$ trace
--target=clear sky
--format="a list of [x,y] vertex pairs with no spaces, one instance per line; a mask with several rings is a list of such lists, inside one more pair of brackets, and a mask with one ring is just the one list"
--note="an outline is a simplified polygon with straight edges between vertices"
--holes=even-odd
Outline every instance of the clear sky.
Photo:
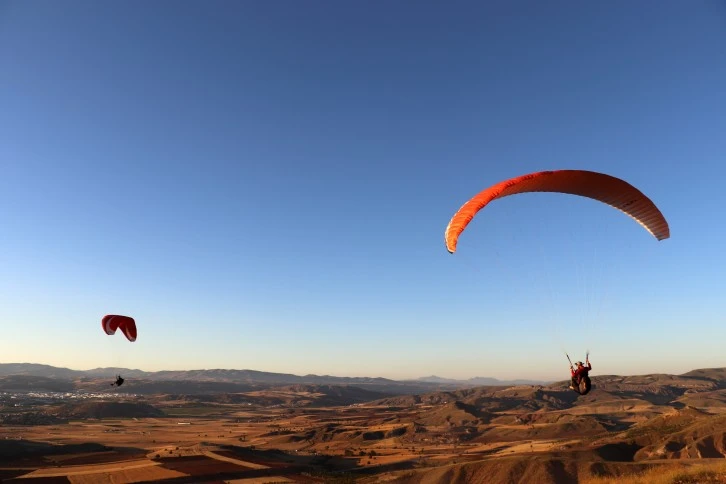
[[[724,255],[726,191],[726,7],[719,1],[510,2],[454,1],[349,2],[331,1],[5,1],[0,7],[0,362],[35,362],[80,369],[115,365],[148,370],[215,368],[398,378],[425,376],[559,379],[568,376],[563,348],[580,360],[591,349],[594,374],[672,372],[726,365],[726,259]],[[550,194],[522,195],[495,202],[470,224],[453,256],[446,251],[442,235],[450,217],[471,195],[505,178],[534,171],[564,168],[597,170],[620,177],[639,187],[659,206],[670,223],[672,238],[660,243],[624,214],[588,199]],[[137,319],[140,338],[134,343],[101,332],[103,314],[128,314]]]

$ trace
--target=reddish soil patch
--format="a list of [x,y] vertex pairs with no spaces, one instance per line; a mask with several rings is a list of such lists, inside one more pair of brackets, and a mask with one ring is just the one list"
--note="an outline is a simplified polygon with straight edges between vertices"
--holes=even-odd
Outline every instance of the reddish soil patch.
[[146,458],[146,452],[140,452],[135,454],[125,453],[120,453],[102,454],[82,456],[74,457],[66,459],[60,462],[61,466],[78,465],[111,463],[142,459]]
[[[247,461],[251,463],[268,466],[268,467],[277,469],[289,467],[296,464],[293,462],[285,462],[281,460],[274,460],[262,458],[248,451],[237,452],[232,450],[214,450],[214,453],[219,455],[236,459],[243,461]],[[292,457],[287,458],[292,460]]]
[[193,476],[197,476],[221,473],[228,473],[250,470],[250,468],[237,465],[230,462],[216,460],[205,456],[195,455],[196,456],[168,457],[158,459],[164,468],[187,474]]
[[272,464],[268,461],[263,459],[256,458],[246,453],[240,453],[232,451],[226,450],[219,450],[215,449],[213,453],[223,456],[250,462],[255,464],[266,465]]
[[30,484],[68,484],[71,482],[68,478],[63,476],[57,477],[49,477],[27,478],[21,478],[8,480],[4,480],[1,482],[12,482]]

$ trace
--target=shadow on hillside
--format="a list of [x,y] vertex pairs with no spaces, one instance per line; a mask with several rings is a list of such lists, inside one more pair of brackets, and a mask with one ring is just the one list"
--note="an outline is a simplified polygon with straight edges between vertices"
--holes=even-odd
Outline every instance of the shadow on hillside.
[[559,460],[553,460],[545,463],[546,470],[548,475],[552,477],[556,483],[561,484],[576,484],[579,482],[576,476],[574,476],[569,472],[567,470],[563,461]]
[[358,466],[356,459],[340,457],[319,456],[307,464],[294,463],[290,464],[266,462],[272,467],[261,469],[243,469],[237,470],[200,472],[193,475],[177,477],[157,481],[169,484],[195,483],[212,482],[226,482],[234,480],[300,476],[304,473],[309,476],[325,479],[325,482],[334,482],[338,479],[353,479],[357,476],[372,475],[387,472],[412,469],[415,465],[413,461],[408,461],[362,467]]
[[[63,465],[78,465],[99,464],[144,457],[148,453],[144,449],[136,447],[125,447],[109,446],[92,442],[73,444],[60,444],[23,440],[5,440],[0,442],[0,464],[5,465],[15,465],[23,467],[44,467],[58,463],[56,456],[63,456]],[[4,472],[0,477],[0,483],[15,476]]]
[[659,406],[663,406],[665,405],[670,406],[676,409],[680,409],[686,406],[682,403],[675,400],[679,398],[686,392],[684,391],[672,391],[661,393],[653,393],[638,391],[621,391],[618,392],[619,396],[629,399],[639,399],[647,402],[653,405]]
[[635,453],[643,447],[637,444],[619,443],[614,444],[607,444],[595,449],[595,453],[604,460],[611,462],[634,462]]
[[0,469],[0,482],[6,482],[13,478],[21,476],[28,473],[28,470],[24,469],[14,470],[16,469]]
[[59,445],[50,443],[22,440],[5,440],[0,442],[0,461],[16,461],[23,458],[44,456],[60,454],[67,454],[105,452],[113,449],[107,446],[96,443],[66,444]]
[[336,470],[322,469],[316,466],[295,465],[282,468],[254,469],[229,472],[209,473],[209,474],[179,477],[156,481],[168,484],[178,484],[212,482],[225,482],[240,479],[252,479],[296,476],[305,473],[311,476],[318,476],[326,479],[325,482],[335,482],[335,478],[354,478],[354,476],[374,475],[387,472],[412,469],[415,465],[411,462],[399,462],[340,471]]

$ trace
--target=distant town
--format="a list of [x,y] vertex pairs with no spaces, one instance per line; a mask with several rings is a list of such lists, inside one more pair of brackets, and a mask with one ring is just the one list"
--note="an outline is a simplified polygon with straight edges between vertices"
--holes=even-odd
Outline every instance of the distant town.
[[107,392],[94,392],[82,391],[64,392],[42,391],[34,391],[30,392],[0,392],[0,402],[18,407],[28,405],[34,405],[46,403],[51,403],[62,400],[106,399],[135,397],[136,394],[129,393]]

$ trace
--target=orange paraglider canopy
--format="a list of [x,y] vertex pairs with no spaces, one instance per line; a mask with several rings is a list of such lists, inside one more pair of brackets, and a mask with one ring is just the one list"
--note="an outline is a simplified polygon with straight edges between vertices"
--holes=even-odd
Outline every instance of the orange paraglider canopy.
[[618,209],[632,218],[647,230],[659,241],[669,238],[670,234],[668,223],[654,203],[639,190],[625,181],[606,174],[582,170],[555,170],[537,172],[512,178],[496,184],[482,191],[469,200],[454,214],[445,231],[445,241],[447,249],[451,254],[455,252],[459,236],[479,211],[494,200],[512,195],[533,192],[556,192],[581,196],[597,200]]
[[137,337],[137,330],[135,322],[133,318],[127,316],[117,315],[105,315],[102,320],[102,326],[105,332],[109,335],[114,335],[117,329],[120,329],[129,341],[134,342]]

